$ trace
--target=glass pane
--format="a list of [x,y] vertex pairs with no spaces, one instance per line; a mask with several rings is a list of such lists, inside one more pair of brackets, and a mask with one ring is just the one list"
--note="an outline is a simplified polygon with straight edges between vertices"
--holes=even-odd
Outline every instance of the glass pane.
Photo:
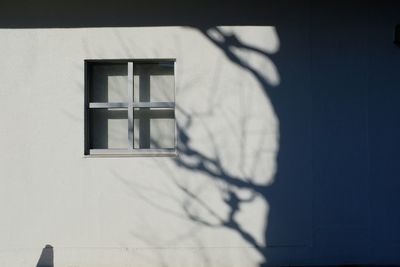
[[91,65],[90,96],[90,102],[128,102],[128,91],[127,68],[127,64],[119,64],[113,63],[109,64],[101,63],[96,63]]
[[141,108],[139,109],[134,109],[134,148],[175,148],[175,124],[174,111],[167,109],[157,109]]
[[125,149],[129,147],[128,138],[128,115],[127,110],[117,109],[90,109],[90,132],[91,148],[96,149],[119,148],[125,148]]
[[174,62],[166,62],[164,63],[134,63],[134,102],[175,102],[174,89]]

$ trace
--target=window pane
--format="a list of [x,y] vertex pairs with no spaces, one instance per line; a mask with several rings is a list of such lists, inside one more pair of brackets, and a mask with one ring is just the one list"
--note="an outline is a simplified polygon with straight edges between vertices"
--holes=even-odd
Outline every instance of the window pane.
[[134,63],[134,102],[174,102],[174,62],[167,62],[163,63]]
[[128,91],[127,68],[127,64],[113,64],[97,63],[91,65],[90,94],[90,102],[124,102],[128,101]]
[[96,149],[119,148],[128,148],[128,117],[127,110],[117,109],[91,109],[90,112],[90,132],[91,148]]
[[174,111],[167,109],[157,109],[141,108],[139,109],[134,109],[134,148],[175,148],[175,124]]

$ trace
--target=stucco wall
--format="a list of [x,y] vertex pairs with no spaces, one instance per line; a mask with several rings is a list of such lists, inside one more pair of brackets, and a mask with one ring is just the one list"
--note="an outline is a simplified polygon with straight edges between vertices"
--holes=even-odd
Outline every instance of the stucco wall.
[[[177,58],[176,84],[177,122],[190,138],[188,146],[211,158],[219,157],[226,172],[250,178],[259,183],[271,183],[275,171],[278,132],[276,116],[263,90],[251,74],[228,61],[221,50],[195,29],[179,27],[152,28],[77,29],[2,30],[2,50],[6,64],[2,72],[2,98],[6,112],[2,113],[5,129],[2,154],[3,162],[8,162],[2,169],[3,194],[2,245],[6,250],[1,258],[5,266],[15,264],[16,256],[21,264],[32,266],[40,253],[41,247],[48,243],[56,248],[55,266],[153,266],[163,263],[182,266],[202,264],[209,258],[210,264],[216,264],[223,259],[228,260],[223,264],[236,265],[255,263],[261,258],[235,232],[220,226],[215,228],[202,226],[190,219],[189,214],[198,214],[205,220],[218,224],[217,216],[224,220],[230,210],[223,201],[227,185],[218,185],[203,172],[178,166],[174,158],[84,158],[83,150],[83,59],[132,58]],[[279,51],[279,39],[273,27],[221,27],[224,32],[236,32],[247,43],[257,46],[269,53]],[[265,243],[263,234],[268,205],[257,196],[248,205],[244,205],[237,218],[261,245]],[[279,75],[272,61],[258,57],[257,53],[243,52],[242,58],[257,68],[266,68],[262,73],[272,85],[280,84]],[[198,159],[179,151],[179,157],[193,167]],[[200,199],[217,213],[212,216],[201,204]],[[29,259],[23,251],[35,248]],[[238,190],[246,197],[250,197],[250,190]],[[7,257],[10,247],[14,251]],[[106,259],[98,258],[100,252]]]

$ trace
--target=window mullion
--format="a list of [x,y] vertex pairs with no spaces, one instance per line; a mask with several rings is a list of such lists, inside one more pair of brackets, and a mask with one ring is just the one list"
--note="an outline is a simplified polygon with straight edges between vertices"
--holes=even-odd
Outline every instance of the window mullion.
[[128,62],[128,113],[128,137],[129,149],[134,149],[134,131],[133,133],[134,125],[134,120],[133,107],[134,97],[133,93],[134,89],[134,77],[133,62]]

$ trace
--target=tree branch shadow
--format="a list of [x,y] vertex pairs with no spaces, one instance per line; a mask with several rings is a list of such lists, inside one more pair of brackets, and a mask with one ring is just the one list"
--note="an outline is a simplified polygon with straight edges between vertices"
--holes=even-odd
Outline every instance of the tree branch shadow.
[[[186,202],[182,205],[187,217],[192,221],[206,227],[221,227],[232,230],[263,256],[264,260],[261,264],[262,267],[266,264],[267,258],[265,246],[257,241],[256,237],[244,229],[235,216],[240,212],[243,204],[252,202],[257,195],[268,203],[267,193],[270,185],[261,183],[254,182],[251,176],[235,175],[223,166],[213,135],[210,130],[208,137],[214,148],[214,156],[209,156],[192,146],[190,137],[188,133],[192,123],[192,116],[182,110],[179,111],[186,117],[186,125],[177,124],[177,137],[179,141],[177,149],[179,156],[174,160],[175,164],[181,168],[202,174],[210,178],[219,183],[223,195],[222,200],[229,208],[228,216],[224,218],[220,216],[204,201],[188,189],[178,184],[177,185],[182,192],[187,195],[190,200]],[[253,46],[244,43],[233,33],[225,33],[217,27],[198,29],[207,39],[223,52],[226,57],[234,64],[252,74],[261,85],[267,98],[273,97],[274,93],[269,82],[262,76],[261,71],[244,60],[233,51],[236,49],[243,49],[247,51],[254,52],[263,57],[270,58],[272,54]],[[218,223],[211,222],[194,213],[190,209],[190,201],[194,202],[204,208]],[[235,191],[237,189],[245,189],[251,192],[249,197],[243,198]],[[203,127],[207,129],[206,122]],[[256,155],[261,152],[257,151]]]

